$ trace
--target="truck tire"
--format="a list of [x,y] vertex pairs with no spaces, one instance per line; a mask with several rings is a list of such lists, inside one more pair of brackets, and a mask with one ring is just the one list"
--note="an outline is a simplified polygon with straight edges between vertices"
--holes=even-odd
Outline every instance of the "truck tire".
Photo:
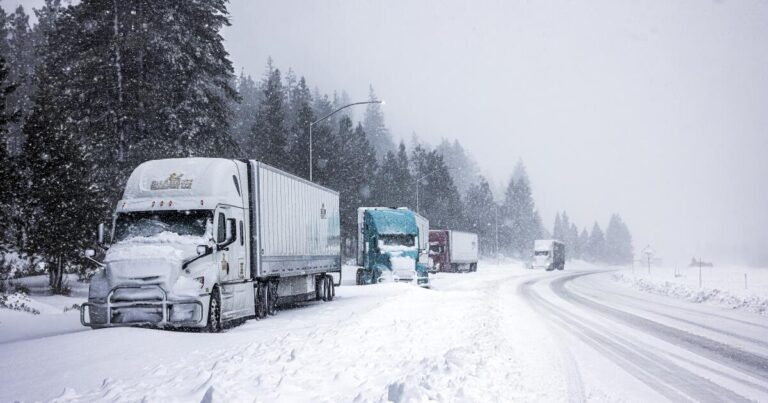
[[258,282],[256,287],[255,298],[255,315],[257,319],[264,319],[267,315],[268,297],[268,288],[264,282]]
[[359,267],[356,271],[356,285],[363,285],[362,278],[362,269],[360,268]]
[[214,288],[210,296],[207,324],[205,330],[210,333],[217,333],[222,330],[221,315],[221,309],[220,294],[218,288]]
[[273,316],[276,314],[276,310],[278,298],[278,294],[277,291],[278,285],[277,281],[270,281],[268,284],[268,295],[267,302],[268,300],[267,311],[267,315]]
[[559,265],[558,264],[557,270],[561,270],[560,271],[564,270],[564,263]]
[[322,290],[322,300],[325,301],[329,301],[329,297],[330,291],[328,277],[327,275],[323,275],[321,278]]
[[324,277],[323,275],[317,275],[315,279],[316,282],[315,287],[316,300],[319,301],[323,299],[324,289],[324,285],[323,281]]
[[331,301],[334,299],[335,295],[335,287],[332,276],[330,274],[325,278],[327,278],[328,288],[328,297],[327,301]]

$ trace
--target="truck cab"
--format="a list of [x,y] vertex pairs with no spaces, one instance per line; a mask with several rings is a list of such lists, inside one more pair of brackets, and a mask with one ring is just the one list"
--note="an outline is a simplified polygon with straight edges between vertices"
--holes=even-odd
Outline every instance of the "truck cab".
[[419,230],[414,213],[407,209],[379,208],[363,208],[358,209],[358,268],[355,282],[359,285],[370,284],[387,281],[410,282],[423,287],[429,287],[427,266],[419,261],[421,255]]
[[103,270],[98,271],[91,280],[89,298],[81,317],[83,323],[95,328],[112,326],[149,324],[164,327],[206,327],[208,323],[211,295],[215,293],[220,314],[214,326],[231,317],[253,315],[254,305],[250,281],[247,229],[244,224],[247,199],[243,187],[246,165],[235,160],[190,158],[150,161],[136,168],[127,183],[123,197],[117,204],[113,219],[111,236],[103,260]]

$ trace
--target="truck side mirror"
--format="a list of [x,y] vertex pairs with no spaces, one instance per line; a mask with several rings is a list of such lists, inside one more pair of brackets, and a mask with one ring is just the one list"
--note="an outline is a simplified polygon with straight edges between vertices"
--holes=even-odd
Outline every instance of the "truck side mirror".
[[209,248],[207,245],[198,245],[196,249],[196,252],[198,256],[199,256],[203,255],[207,253]]

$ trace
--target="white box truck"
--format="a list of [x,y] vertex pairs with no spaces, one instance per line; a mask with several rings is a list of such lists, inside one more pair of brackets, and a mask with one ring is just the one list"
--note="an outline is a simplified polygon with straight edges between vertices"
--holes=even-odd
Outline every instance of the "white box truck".
[[430,250],[430,257],[433,263],[433,271],[450,272],[468,271],[473,272],[477,270],[477,263],[479,258],[477,234],[466,232],[450,230],[430,230],[429,234]]
[[[101,269],[91,279],[88,301],[81,307],[81,323],[94,328],[139,325],[163,327],[204,328],[214,332],[221,329],[223,323],[249,317],[262,318],[274,313],[279,304],[318,299],[331,300],[334,295],[334,272],[341,281],[339,201],[338,193],[256,161],[206,158],[183,158],[149,161],[137,166],[128,180],[123,197],[118,203],[114,214],[110,243],[104,243],[104,225],[99,225],[99,244],[106,249]],[[88,250],[85,255],[92,258],[96,252]]]

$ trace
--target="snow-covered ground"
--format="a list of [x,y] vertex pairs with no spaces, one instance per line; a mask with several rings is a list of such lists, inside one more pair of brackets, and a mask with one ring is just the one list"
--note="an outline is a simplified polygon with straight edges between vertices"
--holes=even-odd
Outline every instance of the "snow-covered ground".
[[86,329],[79,324],[79,311],[72,306],[87,301],[88,285],[77,281],[75,275],[69,275],[68,284],[72,290],[70,296],[50,295],[48,288],[48,275],[36,276],[13,280],[14,283],[22,284],[30,290],[30,295],[24,298],[24,304],[40,313],[36,315],[25,312],[7,309],[0,309],[0,343],[6,343],[11,341],[35,339],[58,334],[83,331]]
[[712,304],[734,309],[743,309],[761,314],[768,315],[768,268],[759,268],[735,266],[718,266],[712,267],[657,267],[653,266],[649,269],[645,267],[626,268],[617,272],[614,278],[622,284],[647,292],[683,299],[691,302]]
[[[102,400],[199,401],[211,396],[213,401],[425,401],[492,401],[496,400],[561,401],[566,398],[565,381],[559,368],[559,353],[549,332],[524,301],[515,296],[515,279],[533,274],[520,266],[484,267],[480,273],[442,274],[433,277],[433,289],[423,289],[406,284],[382,284],[362,287],[353,285],[339,287],[335,302],[315,303],[278,312],[277,316],[261,321],[251,320],[222,334],[189,333],[144,329],[119,328],[64,334],[60,336],[0,344],[0,401],[50,399],[55,397],[57,401],[83,401]],[[345,282],[354,281],[353,271],[345,272]],[[61,313],[77,327],[77,317]],[[64,332],[70,329],[57,323],[49,323]]]
[[[263,321],[252,320],[219,334],[194,333],[119,327],[94,331],[79,327],[77,314],[60,311],[28,316],[24,321],[7,321],[9,313],[0,311],[0,401],[226,401],[289,402],[560,401],[768,400],[768,317],[663,297],[616,284],[612,271],[580,263],[569,264],[565,271],[545,272],[525,269],[520,263],[481,263],[476,273],[450,274],[441,272],[432,277],[432,290],[404,284],[354,285],[354,268],[345,266],[344,283],[333,302],[315,302],[284,310]],[[55,302],[51,296],[46,304],[55,308],[69,300]],[[32,337],[20,339],[27,327]]]

